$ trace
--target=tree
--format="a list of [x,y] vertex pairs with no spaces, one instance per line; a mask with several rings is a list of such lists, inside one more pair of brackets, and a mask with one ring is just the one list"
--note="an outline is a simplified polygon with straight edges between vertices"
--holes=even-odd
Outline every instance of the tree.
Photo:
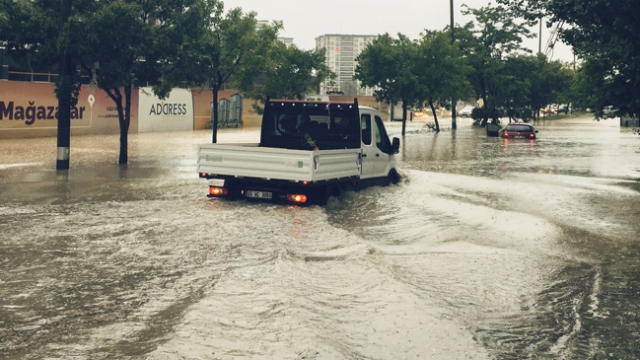
[[[36,2],[15,2],[9,28],[10,40],[7,41],[16,56],[26,58],[41,69],[56,65],[58,58],[66,72],[57,80],[56,93],[59,99],[71,99],[70,105],[59,106],[60,115],[77,100],[82,75],[90,76],[98,87],[104,90],[116,105],[120,129],[120,150],[118,164],[128,163],[128,133],[130,122],[131,94],[133,87],[157,82],[160,78],[163,62],[171,52],[177,51],[180,43],[188,33],[197,5],[190,1],[156,0],[114,1],[74,1],[73,9],[64,25],[59,29],[54,26],[61,3],[48,0],[40,0]],[[63,59],[53,55],[59,51],[67,55]],[[59,122],[64,122],[63,116],[59,116]]]
[[603,105],[614,105],[623,113],[634,115],[640,114],[640,78],[640,24],[637,20],[637,15],[640,11],[640,2],[633,0],[624,0],[613,2],[602,0],[578,0],[574,1],[554,0],[498,0],[498,2],[508,5],[517,13],[532,19],[546,17],[548,26],[561,23],[559,35],[562,40],[573,47],[575,53],[586,63],[583,69],[583,81],[587,81],[589,93],[585,95],[600,113]]
[[524,109],[529,108],[532,94],[532,81],[531,77],[535,74],[535,67],[532,61],[532,57],[527,55],[517,55],[508,57],[505,61],[503,70],[504,72],[502,77],[503,83],[502,85],[503,89],[504,106],[509,117],[509,122],[518,117],[525,111]]
[[[116,0],[108,2],[99,2],[97,8],[81,22],[83,37],[77,41],[84,51],[83,60],[83,67],[86,73],[92,74],[96,85],[107,93],[116,105],[120,130],[120,148],[118,164],[125,165],[128,161],[128,134],[131,116],[131,93],[134,87],[157,84],[161,78],[163,69],[162,64],[171,56],[180,50],[180,44],[189,34],[192,19],[203,16],[197,3],[190,1],[175,2],[171,0],[140,0],[130,1]],[[155,93],[161,97],[168,95],[166,89],[156,87]]]
[[505,108],[510,109],[514,115],[517,109],[527,107],[531,109],[534,117],[539,117],[539,109],[553,102],[558,102],[571,86],[572,73],[559,61],[550,61],[542,54],[535,55],[518,55],[510,56],[506,59],[502,78],[504,82],[502,86],[505,100]]
[[92,50],[84,64],[86,73],[95,73],[95,84],[104,91],[113,100],[117,110],[120,133],[120,147],[118,163],[122,165],[128,163],[128,134],[130,123],[131,93],[136,75],[136,65],[143,51],[140,47],[148,40],[149,31],[138,15],[143,11],[136,3],[112,2],[96,10],[88,21],[84,22],[88,37],[84,40],[86,46]]
[[539,110],[551,103],[556,103],[562,100],[562,94],[571,89],[571,74],[561,61],[550,61],[542,54],[538,54],[532,59],[534,66],[534,71],[529,77],[532,85],[530,100],[530,104],[537,114],[536,118],[539,118]]
[[303,99],[307,93],[317,89],[324,80],[332,78],[336,76],[325,63],[324,50],[314,50],[304,51],[293,45],[288,46],[277,40],[269,50],[266,58],[253,58],[257,61],[260,59],[261,63],[250,67],[253,71],[246,71],[235,78],[234,83],[239,90],[246,92],[248,96],[263,103],[267,97],[293,99]]
[[402,135],[405,135],[407,112],[408,104],[415,104],[418,99],[418,81],[413,65],[416,58],[417,44],[402,34],[398,34],[398,39],[393,39],[388,33],[380,36],[369,44],[356,59],[357,63],[354,79],[360,81],[361,86],[375,88],[374,94],[378,101],[387,101],[390,105],[402,100],[403,108],[403,114]]
[[558,71],[559,79],[558,77],[559,87],[555,90],[556,95],[555,102],[562,104],[570,104],[579,105],[579,100],[576,96],[573,86],[576,81],[576,72],[574,64],[557,60],[550,63],[555,63],[559,65]]
[[465,57],[474,70],[469,74],[469,79],[478,97],[482,99],[485,115],[481,126],[485,126],[491,113],[496,111],[496,107],[501,105],[506,98],[502,84],[504,84],[504,63],[507,55],[519,51],[524,52],[528,51],[521,46],[524,37],[531,37],[528,27],[533,23],[525,21],[518,23],[515,16],[502,7],[482,7],[478,9],[474,9],[464,6],[463,15],[473,15],[478,27],[471,21],[463,27],[456,29],[457,38]]
[[450,35],[442,31],[427,31],[419,41],[415,61],[412,65],[413,71],[417,78],[418,90],[418,99],[420,103],[426,102],[431,109],[435,120],[435,128],[439,133],[440,129],[434,103],[440,99],[465,98],[473,91],[467,79],[467,74],[472,70],[462,57],[457,44],[450,44]]
[[597,63],[589,62],[582,62],[576,71],[574,81],[572,85],[572,90],[583,108],[593,108],[598,118],[602,117],[602,108],[601,104],[606,100],[601,98],[602,93],[594,91],[593,87],[596,86],[600,87],[604,86],[604,79],[599,75],[602,70],[595,68]]
[[277,32],[283,26],[279,23],[261,26],[257,31],[256,13],[252,12],[244,14],[241,8],[232,9],[225,14],[223,3],[217,0],[199,0],[206,15],[203,22],[192,25],[198,28],[198,36],[191,39],[186,39],[181,47],[182,51],[172,59],[163,81],[165,87],[183,81],[187,83],[210,88],[212,92],[213,111],[211,115],[213,127],[212,136],[212,142],[217,143],[218,113],[218,93],[236,77],[246,79],[254,79],[260,72],[263,66],[269,66],[267,55],[271,48],[277,40]]

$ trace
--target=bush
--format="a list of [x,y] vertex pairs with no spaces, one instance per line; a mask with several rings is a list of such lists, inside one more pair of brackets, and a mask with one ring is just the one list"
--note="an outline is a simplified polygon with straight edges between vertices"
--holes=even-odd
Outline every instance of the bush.
[[485,113],[488,114],[488,118],[494,120],[494,122],[498,122],[499,118],[504,116],[504,110],[502,109],[494,108],[486,110],[483,108],[474,108],[471,113],[471,117],[475,120],[477,121],[482,120],[484,119]]
[[471,113],[471,118],[475,120],[482,120],[484,117],[484,109],[482,108],[476,107],[478,108],[474,108]]

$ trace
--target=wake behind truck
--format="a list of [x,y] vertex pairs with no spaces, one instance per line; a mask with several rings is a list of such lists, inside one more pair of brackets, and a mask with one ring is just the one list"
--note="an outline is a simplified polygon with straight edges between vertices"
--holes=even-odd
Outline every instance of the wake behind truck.
[[292,203],[303,205],[313,204],[324,205],[331,196],[337,196],[343,191],[357,190],[372,185],[386,185],[399,182],[394,154],[398,153],[400,142],[398,138],[390,140],[379,112],[372,108],[359,106],[356,98],[353,103],[337,102],[280,100],[266,100],[263,114],[259,143],[245,144],[201,144],[198,148],[198,177],[210,180],[208,197],[214,197]]

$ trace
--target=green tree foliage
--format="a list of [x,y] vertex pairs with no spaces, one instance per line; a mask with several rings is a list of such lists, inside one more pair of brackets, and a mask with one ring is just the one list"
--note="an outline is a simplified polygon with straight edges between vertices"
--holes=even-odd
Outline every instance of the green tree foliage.
[[[261,67],[268,63],[268,54],[277,39],[277,32],[281,28],[281,24],[266,25],[256,30],[257,21],[255,12],[245,13],[239,8],[235,8],[225,13],[223,3],[217,0],[197,0],[205,16],[193,24],[195,36],[184,39],[179,52],[170,61],[167,65],[163,81],[164,87],[169,88],[175,84],[181,82],[210,88],[212,92],[212,101],[213,105],[212,118],[213,127],[212,138],[213,143],[217,143],[218,115],[218,93],[226,84],[230,84],[235,78],[242,79],[253,79],[253,75],[259,74]],[[241,83],[244,87],[247,83]]]
[[436,131],[440,131],[435,105],[440,99],[465,98],[472,94],[472,89],[467,79],[467,75],[473,70],[467,65],[461,54],[457,44],[450,44],[450,35],[443,31],[426,31],[417,44],[416,58],[413,67],[418,85],[418,102],[427,104],[430,108],[434,117]]
[[531,97],[537,95],[533,93],[532,85],[534,82],[531,77],[535,75],[535,70],[534,61],[535,57],[526,55],[514,55],[505,59],[502,79],[503,95],[504,98],[503,103],[510,122],[514,118],[521,117],[524,108],[528,108],[531,104]]
[[[566,101],[567,97],[566,93],[571,89],[572,79],[572,71],[567,68],[561,61],[549,61],[543,54],[538,54],[536,57],[531,59],[536,67],[534,73],[529,77],[532,85],[530,100],[530,107],[539,113],[540,108],[552,103],[562,100]],[[537,114],[536,118],[540,117]]]
[[502,77],[503,83],[504,106],[509,114],[522,113],[524,108],[529,108],[534,117],[539,117],[539,110],[548,104],[564,97],[567,90],[571,88],[572,75],[570,70],[560,61],[550,61],[542,54],[535,55],[513,55],[505,59]]
[[602,117],[602,104],[607,101],[601,97],[602,93],[594,90],[593,87],[600,87],[604,86],[604,78],[598,75],[601,70],[596,68],[597,63],[593,62],[582,62],[578,68],[574,75],[574,80],[572,84],[572,90],[581,107],[594,109],[597,118]]
[[548,20],[548,25],[561,24],[560,36],[563,41],[572,46],[575,52],[584,62],[580,81],[584,86],[582,90],[585,101],[600,112],[604,105],[614,105],[623,113],[634,115],[640,114],[640,55],[640,23],[637,18],[640,11],[640,2],[633,0],[608,1],[602,0],[577,0],[573,1],[555,0],[498,0],[498,2],[508,5],[518,13],[532,19],[543,17]]
[[474,69],[469,75],[469,79],[477,96],[483,100],[483,107],[485,111],[485,117],[482,122],[482,126],[486,125],[490,113],[494,111],[497,106],[501,106],[509,97],[504,86],[506,82],[505,75],[505,62],[508,55],[517,52],[527,52],[522,46],[523,38],[532,36],[528,28],[533,24],[526,21],[518,22],[516,17],[504,8],[500,6],[496,7],[482,7],[478,9],[474,9],[464,6],[463,15],[471,15],[475,17],[475,22],[469,22],[464,26],[456,29],[456,35],[462,51],[470,66]]
[[563,85],[562,88],[556,90],[557,94],[556,102],[562,104],[572,104],[579,107],[580,103],[579,99],[574,91],[574,85],[577,79],[575,65],[573,62],[569,63],[560,61],[553,61],[559,63],[560,67],[559,71],[561,75],[561,81],[563,81]]
[[[581,63],[575,75],[575,79],[572,89],[581,106],[591,108],[597,119],[604,118],[603,107],[607,105],[612,105],[619,110],[619,115],[628,114],[632,116],[637,113],[633,106],[634,97],[624,93],[624,90],[632,87],[631,84],[622,84],[614,85],[613,82],[623,80],[618,76],[615,81],[612,76],[608,75],[610,68],[606,62],[588,60]],[[620,101],[625,101],[625,105]]]
[[[60,1],[43,0],[29,1],[7,0],[0,0],[0,45],[5,47],[12,58],[23,65],[23,70],[56,70],[59,59],[59,47],[71,52],[77,52],[72,36],[77,34],[72,24],[66,24],[61,28]],[[84,2],[78,2],[73,14],[89,6]]]
[[[74,8],[74,13],[69,14],[65,11],[63,16],[61,2],[48,0],[23,1],[13,0],[0,0],[0,46],[5,47],[8,55],[21,65],[21,69],[25,71],[50,71],[54,73],[58,72],[64,63],[67,69],[67,76],[59,76],[55,78],[56,86],[55,91],[58,99],[62,99],[61,105],[73,106],[77,101],[78,94],[80,90],[80,74],[74,71],[78,66],[80,60],[76,57],[66,57],[66,61],[61,61],[61,54],[74,54],[81,51],[75,41],[79,35],[77,23],[72,21],[71,16],[81,11],[92,8],[92,3],[85,1],[79,1]],[[60,109],[59,115],[62,121],[65,113],[65,109]],[[62,22],[63,17],[70,19]],[[67,119],[67,129],[69,120]]]
[[325,63],[325,57],[323,49],[304,51],[293,45],[288,46],[277,40],[269,50],[266,59],[261,59],[261,63],[252,67],[252,71],[246,71],[238,76],[234,82],[239,90],[246,92],[252,98],[263,104],[267,97],[293,99],[304,99],[306,94],[317,89],[324,80],[336,77]]
[[402,135],[405,134],[408,104],[415,104],[418,100],[418,94],[419,82],[415,70],[415,60],[417,56],[417,45],[403,34],[398,34],[398,39],[394,39],[388,33],[380,36],[368,45],[360,54],[356,60],[358,64],[355,71],[355,79],[361,82],[361,86],[375,88],[374,94],[379,101],[386,101],[392,104],[402,101],[403,105],[403,116]]

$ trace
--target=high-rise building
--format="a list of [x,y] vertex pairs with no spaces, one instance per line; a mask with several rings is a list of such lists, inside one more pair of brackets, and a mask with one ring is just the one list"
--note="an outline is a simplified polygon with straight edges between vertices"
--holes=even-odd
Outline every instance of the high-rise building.
[[355,92],[355,95],[373,95],[373,89],[369,88],[360,88],[359,84],[353,79],[357,63],[355,58],[363,51],[367,45],[378,37],[374,35],[356,35],[328,34],[316,37],[316,49],[325,49],[325,57],[327,66],[338,76],[332,84],[328,81],[321,85],[321,92],[340,91],[348,94]]

